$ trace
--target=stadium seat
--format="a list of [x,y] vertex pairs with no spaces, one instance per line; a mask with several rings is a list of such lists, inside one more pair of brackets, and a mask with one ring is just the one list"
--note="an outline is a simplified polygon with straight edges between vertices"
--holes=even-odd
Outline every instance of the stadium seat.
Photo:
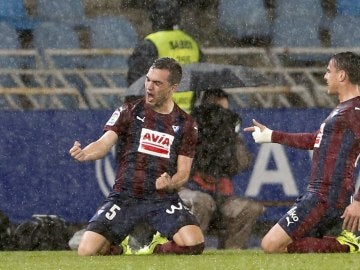
[[263,0],[220,0],[218,7],[218,28],[230,34],[234,38],[241,40],[252,38],[268,38],[270,34],[270,21],[268,18],[266,9]]
[[7,22],[12,25],[18,30],[31,30],[36,26],[37,22],[37,21],[30,18],[27,13],[23,0],[0,0],[0,20]]
[[336,0],[336,14],[340,16],[348,16],[346,15],[353,16],[360,16],[360,1],[358,0]]
[[[89,20],[89,31],[90,47],[96,49],[129,49],[135,47],[137,40],[137,34],[132,24],[126,19],[122,17],[112,17],[97,17]],[[127,57],[111,55],[104,55],[97,57],[95,56],[89,59],[87,66],[89,68],[127,68]]]
[[115,49],[124,48],[132,48],[136,45],[137,39],[137,34],[135,29],[133,25],[125,18],[121,16],[100,16],[89,20],[88,24],[90,31],[90,46],[93,48],[111,48]]
[[[272,35],[272,46],[277,47],[291,48],[292,47],[321,47],[322,45],[319,31],[323,16],[323,11],[320,0],[276,0],[275,12]],[[281,60],[287,65],[311,65],[315,63],[323,63],[327,61],[328,56],[320,53],[319,54],[299,53],[295,53],[291,54],[284,54]]]
[[[68,55],[67,52],[56,54],[50,57],[49,53],[46,54],[46,50],[57,49],[80,49],[80,41],[77,33],[73,28],[66,24],[58,22],[44,22],[34,29],[33,36],[33,44],[35,48],[39,50],[41,56],[43,57],[44,65],[51,69],[51,68],[64,69],[80,69],[84,67],[84,58],[79,55]],[[85,87],[84,82],[78,75],[77,73],[68,73],[63,75],[63,81],[61,81],[55,76],[49,76],[46,80],[46,87],[66,87],[66,83],[70,87],[77,88],[82,94]],[[63,104],[68,104],[65,100]]]
[[37,0],[36,12],[38,19],[46,21],[57,21],[70,24],[72,26],[81,26],[84,24],[84,20],[86,20],[85,15],[84,5],[82,0],[60,0],[62,1],[54,0]]
[[320,0],[276,0],[275,13],[272,37],[272,45],[279,47],[316,47],[321,46],[321,41],[319,37],[319,28],[323,14]]
[[[71,27],[65,24],[52,22],[43,22],[36,27],[33,32],[33,46],[40,51],[43,56],[46,49],[80,49],[80,44],[79,37],[76,31]],[[58,56],[56,59],[52,59],[57,68],[74,68],[78,67],[82,65],[80,61],[79,57],[69,57],[66,54]],[[49,63],[44,58],[45,65],[49,65]]]
[[[20,44],[16,30],[5,22],[0,22],[0,49],[20,49]],[[19,58],[13,55],[7,55],[6,53],[0,55],[0,69],[16,69],[21,68],[21,63]],[[0,85],[3,87],[15,87],[16,83],[11,76],[7,73],[0,73]]]
[[[103,17],[97,17],[89,20],[88,24],[89,32],[90,48],[95,49],[110,49],[114,51],[117,49],[130,49],[134,48],[137,42],[137,34],[133,25],[126,19],[120,16],[115,17],[109,16],[105,16]],[[120,54],[122,53],[103,53],[98,55],[94,54],[87,59],[86,64],[86,69],[114,69],[123,70],[123,73],[120,72],[114,73],[111,79],[116,85],[116,87],[124,87],[127,85],[126,76],[128,53]],[[110,87],[100,74],[93,74],[92,76],[88,76],[88,78],[95,87]]]
[[337,15],[334,19],[330,28],[331,46],[336,47],[356,47],[360,46],[360,16],[342,15]]

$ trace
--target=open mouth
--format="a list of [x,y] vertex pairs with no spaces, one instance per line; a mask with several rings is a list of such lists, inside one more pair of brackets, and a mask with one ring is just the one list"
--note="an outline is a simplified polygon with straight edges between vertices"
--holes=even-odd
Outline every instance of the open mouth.
[[154,95],[148,92],[147,91],[146,96],[147,100],[150,102],[154,99]]

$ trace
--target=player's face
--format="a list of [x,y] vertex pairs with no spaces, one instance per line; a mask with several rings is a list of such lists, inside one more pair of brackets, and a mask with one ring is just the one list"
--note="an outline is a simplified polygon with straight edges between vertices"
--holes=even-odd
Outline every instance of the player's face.
[[328,94],[334,94],[338,93],[339,81],[339,71],[336,67],[333,59],[331,59],[326,69],[326,74],[325,72],[324,78],[327,84]]
[[146,103],[155,108],[159,108],[172,99],[172,95],[176,85],[170,85],[168,81],[169,71],[165,69],[156,69],[150,68],[146,76],[145,83],[145,91]]
[[223,99],[219,99],[217,102],[217,104],[226,109],[229,109],[229,102],[227,98],[221,98]]

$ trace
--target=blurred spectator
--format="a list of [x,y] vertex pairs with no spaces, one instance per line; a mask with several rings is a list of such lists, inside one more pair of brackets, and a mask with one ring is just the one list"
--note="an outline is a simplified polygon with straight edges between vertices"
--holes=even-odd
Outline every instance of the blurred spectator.
[[236,113],[229,110],[229,102],[227,93],[221,89],[205,90],[200,105],[194,109],[192,114],[198,124],[199,134],[197,147],[193,165],[193,173],[186,187],[179,192],[181,198],[188,206],[197,218],[203,231],[206,232],[209,228],[209,224],[217,229],[219,238],[218,248],[246,248],[247,242],[251,234],[252,228],[258,217],[263,213],[264,209],[262,204],[247,198],[235,196],[231,177],[248,168],[253,156],[248,152],[244,143],[238,132],[240,127],[241,119]]
[[140,41],[136,46],[133,53],[129,58],[128,63],[128,74],[127,79],[128,85],[130,85],[145,74],[155,59],[162,57],[171,57],[175,59],[181,64],[187,64],[201,61],[203,57],[198,44],[193,38],[177,27],[180,22],[180,3],[175,0],[154,0],[149,7],[150,18],[153,32],[145,37],[144,40]]

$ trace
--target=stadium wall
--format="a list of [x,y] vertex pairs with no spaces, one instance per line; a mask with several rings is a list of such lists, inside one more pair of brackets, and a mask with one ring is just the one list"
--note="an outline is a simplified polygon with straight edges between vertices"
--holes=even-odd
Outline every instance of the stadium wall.
[[[75,139],[80,141],[83,146],[102,135],[102,128],[113,112],[108,110],[85,110],[67,111],[56,110],[52,111],[34,111],[18,112],[4,111],[0,113],[0,129],[1,135],[0,142],[0,209],[5,212],[14,224],[28,219],[33,214],[55,214],[60,216],[70,223],[84,223],[89,219],[111,187],[114,176],[114,151],[101,161],[84,163],[73,162],[68,152]],[[268,221],[276,220],[289,207],[288,203],[293,200],[305,189],[308,178],[311,159],[311,152],[289,148],[276,144],[255,145],[250,134],[243,134],[249,148],[254,155],[252,167],[235,177],[237,194],[250,196],[265,202],[269,208],[261,219]],[[250,125],[252,117],[274,129],[286,130],[291,132],[302,131],[316,131],[330,111],[329,109],[265,109],[257,110],[248,109],[239,111],[243,118],[243,127]]]

